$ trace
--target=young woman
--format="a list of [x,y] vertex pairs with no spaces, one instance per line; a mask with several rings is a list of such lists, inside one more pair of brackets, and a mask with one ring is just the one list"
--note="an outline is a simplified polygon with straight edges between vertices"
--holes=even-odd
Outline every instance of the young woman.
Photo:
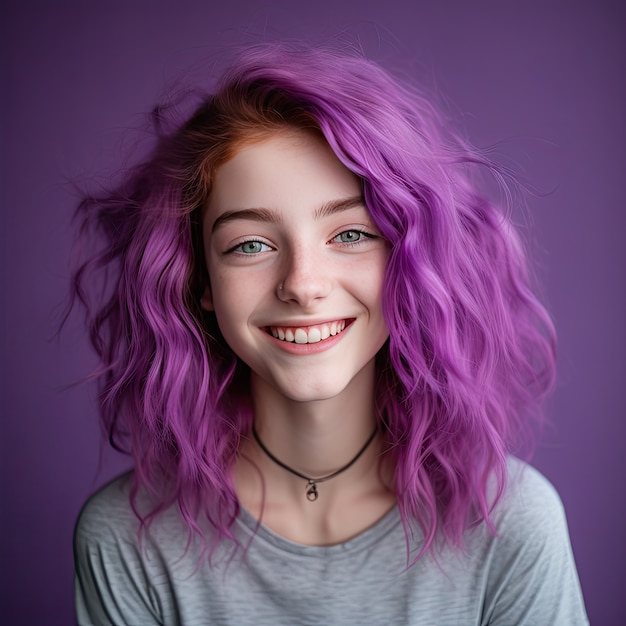
[[[105,243],[76,273],[73,292],[87,307],[91,339],[101,359],[101,414],[113,442],[133,455],[135,470],[104,487],[88,501],[79,518],[75,538],[77,611],[80,624],[552,624],[585,624],[586,618],[561,503],[546,479],[510,455],[524,438],[554,377],[554,333],[549,317],[531,292],[526,260],[518,237],[507,216],[477,189],[475,170],[503,173],[444,125],[428,100],[359,56],[273,45],[248,49],[183,126],[159,132],[154,150],[113,193],[83,201],[84,237],[93,225]],[[100,288],[101,272],[111,281]]]

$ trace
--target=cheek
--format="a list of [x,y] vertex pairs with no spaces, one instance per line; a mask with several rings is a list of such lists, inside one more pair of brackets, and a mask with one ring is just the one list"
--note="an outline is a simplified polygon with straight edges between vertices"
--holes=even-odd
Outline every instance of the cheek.
[[364,295],[366,299],[371,318],[376,324],[378,331],[378,339],[384,343],[390,334],[384,316],[383,297],[386,266],[381,264],[369,275],[369,279],[366,283],[370,287]]
[[[211,281],[212,287],[213,304],[216,315],[221,326],[225,323],[227,324],[229,320],[237,317],[246,301],[240,292],[241,286],[241,282],[234,280],[229,280],[225,277],[220,279]],[[241,305],[237,306],[238,301]]]
[[227,327],[248,319],[259,309],[268,296],[267,276],[261,273],[238,268],[234,272],[227,269],[209,272],[213,305],[220,327]]
[[367,266],[356,266],[351,274],[354,278],[353,282],[357,287],[362,295],[363,299],[368,303],[370,308],[377,309],[382,309],[382,300],[386,269],[386,256],[381,255],[381,257],[378,261]]

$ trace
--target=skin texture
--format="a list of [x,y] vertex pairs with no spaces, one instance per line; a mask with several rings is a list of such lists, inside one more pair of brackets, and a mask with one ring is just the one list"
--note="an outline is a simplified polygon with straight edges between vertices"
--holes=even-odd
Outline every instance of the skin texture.
[[[204,221],[205,253],[210,282],[202,300],[203,308],[215,311],[222,333],[233,351],[250,367],[256,427],[267,447],[281,460],[309,476],[322,476],[349,462],[374,430],[374,358],[389,336],[380,305],[388,248],[375,229],[361,197],[360,180],[342,165],[325,142],[312,134],[295,131],[281,133],[245,146],[218,169]],[[304,543],[332,543],[345,540],[375,522],[394,502],[380,481],[377,461],[381,446],[378,437],[362,458],[349,470],[320,487],[321,499],[313,504],[304,499],[305,482],[271,463],[253,441],[245,442],[235,476],[236,488],[242,504],[277,532]],[[313,326],[312,343],[293,343],[274,336],[289,331],[302,338]],[[345,324],[345,329],[318,342],[318,336],[335,332]]]

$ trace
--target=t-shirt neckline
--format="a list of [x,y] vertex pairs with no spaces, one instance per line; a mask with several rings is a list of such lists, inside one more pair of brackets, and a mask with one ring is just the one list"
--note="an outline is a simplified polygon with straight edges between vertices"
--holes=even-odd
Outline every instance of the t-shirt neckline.
[[330,545],[307,545],[294,542],[280,535],[261,523],[248,511],[240,506],[240,513],[237,519],[237,525],[247,536],[245,543],[258,540],[281,552],[316,558],[332,558],[356,553],[369,548],[402,523],[397,503],[383,515],[380,519],[357,535],[341,543]]

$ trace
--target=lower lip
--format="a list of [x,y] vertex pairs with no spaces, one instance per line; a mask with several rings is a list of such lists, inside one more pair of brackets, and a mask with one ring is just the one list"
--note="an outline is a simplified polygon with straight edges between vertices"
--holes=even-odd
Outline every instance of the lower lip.
[[324,340],[314,343],[298,344],[298,343],[281,340],[266,332],[267,337],[278,347],[289,354],[300,355],[305,355],[316,354],[330,349],[342,340],[343,336],[349,329],[352,323],[351,321],[341,332]]

